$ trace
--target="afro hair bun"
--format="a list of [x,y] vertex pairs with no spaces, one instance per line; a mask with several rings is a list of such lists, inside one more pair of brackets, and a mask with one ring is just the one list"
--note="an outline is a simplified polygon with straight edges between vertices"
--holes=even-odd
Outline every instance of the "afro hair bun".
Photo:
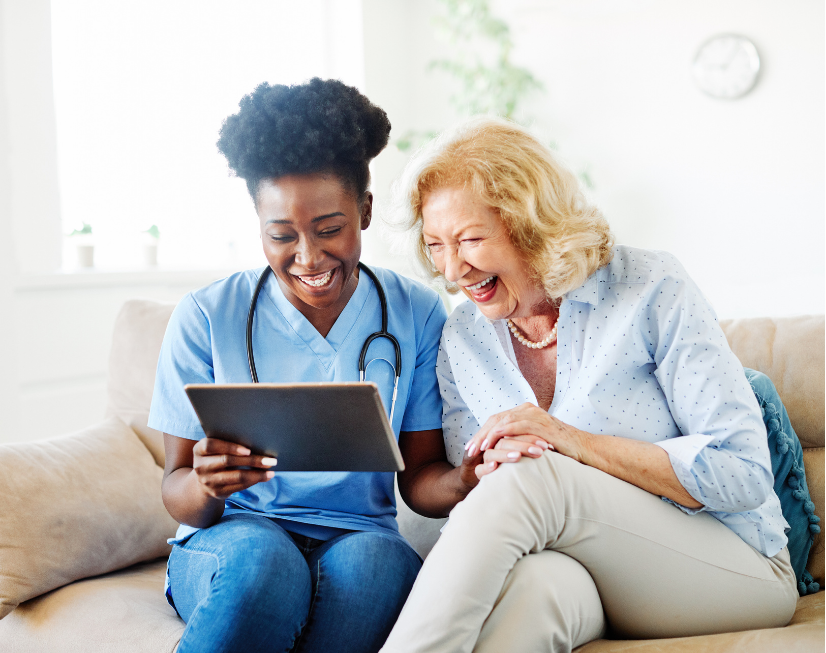
[[239,112],[228,117],[223,123],[217,145],[238,177],[245,179],[253,198],[260,179],[329,171],[337,172],[359,195],[365,191],[369,182],[369,162],[387,146],[391,126],[385,112],[373,104],[355,88],[348,86],[337,80],[322,80],[314,77],[308,82],[294,86],[262,84],[241,100]]

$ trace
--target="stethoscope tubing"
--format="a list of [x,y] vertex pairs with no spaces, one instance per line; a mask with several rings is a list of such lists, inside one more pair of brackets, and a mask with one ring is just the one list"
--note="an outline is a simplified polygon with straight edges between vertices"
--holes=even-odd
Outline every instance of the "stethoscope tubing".
[[[388,320],[387,301],[383,286],[373,271],[363,263],[359,261],[358,266],[360,270],[364,271],[373,282],[378,292],[381,310],[381,330],[374,333],[367,337],[362,347],[359,358],[358,366],[360,383],[364,381],[366,368],[365,361],[370,344],[377,339],[384,338],[390,341],[394,347],[396,364],[394,368],[395,381],[391,403],[390,422],[392,423],[398,387],[398,383],[402,367],[401,349],[398,340],[388,330]],[[251,378],[253,383],[259,383],[254,359],[252,330],[257,299],[272,268],[266,266],[259,278],[253,293],[248,314],[246,328],[246,345],[248,361]]]

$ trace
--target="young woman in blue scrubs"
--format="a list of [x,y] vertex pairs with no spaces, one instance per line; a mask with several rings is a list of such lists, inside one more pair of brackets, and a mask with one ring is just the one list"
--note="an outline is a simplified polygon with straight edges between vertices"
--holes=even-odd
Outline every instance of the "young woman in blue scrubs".
[[[187,625],[177,652],[228,651],[378,651],[396,620],[422,562],[397,531],[393,473],[278,473],[277,463],[227,441],[206,438],[183,390],[186,383],[250,383],[245,338],[247,312],[261,269],[243,271],[187,295],[175,309],[163,341],[149,425],[164,432],[166,453],[163,499],[171,515],[181,523],[169,562],[167,596]],[[356,90],[337,81],[316,79],[295,87],[262,85],[241,101],[239,113],[225,120],[218,145],[235,174],[245,179],[259,217],[264,250],[271,272],[258,298],[253,333],[257,374],[261,382],[357,382],[358,357],[365,339],[381,327],[378,291],[369,277],[358,270],[362,231],[370,225],[372,208],[368,164],[387,144],[390,126],[385,113]],[[434,368],[445,311],[436,293],[389,270],[374,269],[387,294],[389,330],[401,343],[402,369],[393,421],[411,477],[419,470],[418,442],[424,456],[441,440],[441,402]],[[367,379],[377,383],[389,412],[394,373],[384,359],[395,361],[391,343],[382,338],[369,345]]]

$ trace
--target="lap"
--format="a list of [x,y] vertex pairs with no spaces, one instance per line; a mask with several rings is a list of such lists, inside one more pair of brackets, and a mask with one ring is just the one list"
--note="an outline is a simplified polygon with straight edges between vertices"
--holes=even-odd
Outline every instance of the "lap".
[[549,453],[538,459],[505,466],[485,478],[454,512],[463,528],[480,520],[506,522],[501,531],[506,541],[512,529],[531,531],[519,542],[527,554],[548,548],[565,554],[578,561],[593,578],[612,628],[626,636],[643,637],[674,636],[783,625],[792,615],[797,597],[787,553],[781,553],[772,560],[761,555],[720,522],[704,512],[690,516],[656,496],[598,470],[580,464],[559,454]]
[[301,549],[286,530],[270,519],[261,515],[237,513],[223,518],[214,526],[198,531],[184,543],[174,546],[169,563],[170,587],[175,607],[185,622],[205,598],[215,594],[215,580],[219,580],[229,605],[252,600],[314,614],[311,623],[327,622],[326,613],[344,608],[335,618],[339,623],[350,617],[357,621],[363,620],[366,612],[381,619],[385,607],[395,617],[404,602],[421,565],[421,560],[409,544],[398,534],[365,531],[345,533],[313,548]]

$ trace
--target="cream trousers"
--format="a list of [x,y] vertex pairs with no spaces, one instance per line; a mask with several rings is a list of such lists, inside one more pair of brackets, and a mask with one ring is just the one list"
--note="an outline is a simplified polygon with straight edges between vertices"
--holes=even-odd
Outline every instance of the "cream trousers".
[[541,457],[504,465],[488,476],[454,509],[440,539],[427,558],[403,610],[382,651],[386,653],[414,652],[501,652],[567,651],[603,635],[609,626],[612,636],[627,638],[674,637],[783,626],[792,618],[799,593],[786,549],[773,558],[766,558],[707,513],[688,515],[662,499],[621,480],[551,451]]

